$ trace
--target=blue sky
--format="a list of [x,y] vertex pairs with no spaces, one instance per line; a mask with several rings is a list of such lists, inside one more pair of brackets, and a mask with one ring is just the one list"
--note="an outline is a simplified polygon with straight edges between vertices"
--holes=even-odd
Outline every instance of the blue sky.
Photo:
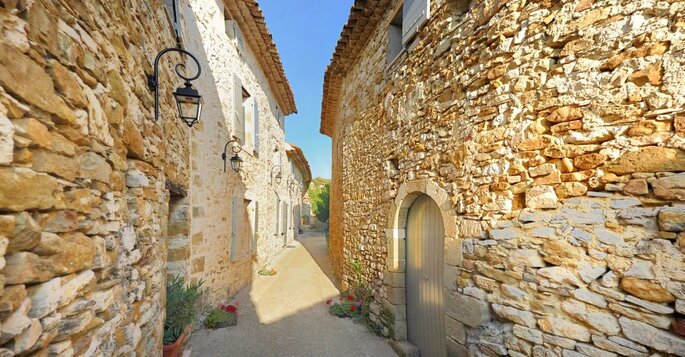
[[260,0],[259,4],[265,16],[267,24],[277,46],[288,78],[294,93],[299,114],[290,115],[286,119],[286,140],[302,148],[310,164],[313,177],[331,178],[331,143],[329,138],[319,133],[321,104],[324,72],[329,62],[343,26],[346,22],[353,0]]

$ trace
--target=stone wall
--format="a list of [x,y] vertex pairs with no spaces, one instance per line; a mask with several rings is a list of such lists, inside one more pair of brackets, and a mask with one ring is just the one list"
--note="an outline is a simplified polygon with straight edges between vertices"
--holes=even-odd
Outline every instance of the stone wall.
[[145,75],[152,72],[152,62],[159,51],[176,43],[161,1],[36,1],[0,1],[0,186],[0,288],[0,354],[99,355],[155,356],[160,354],[164,312],[166,243],[165,236],[169,196],[168,184],[183,192],[188,180],[188,130],[176,117],[175,105],[170,94],[178,83],[171,67],[182,59],[171,55],[162,60],[160,86],[160,121],[153,122],[153,93],[148,89]]
[[[253,30],[248,28],[241,29],[245,37],[243,49],[239,51],[236,40],[228,36],[223,14],[229,10],[219,1],[191,0],[181,2],[184,34],[187,49],[198,56],[204,71],[196,86],[205,98],[202,120],[191,133],[191,199],[188,213],[192,222],[189,235],[172,240],[174,264],[182,273],[194,280],[202,279],[207,290],[206,303],[216,304],[229,298],[251,281],[253,274],[266,265],[285,245],[283,236],[277,232],[278,202],[283,200],[289,204],[298,196],[291,196],[287,178],[292,175],[292,167],[287,162],[284,130],[277,119],[277,101],[272,88],[259,60],[265,53],[253,50],[246,41]],[[225,144],[234,137],[234,74],[238,75],[244,88],[255,98],[258,106],[260,144],[256,153],[246,146],[240,155],[244,162],[240,173],[233,173],[229,163],[225,173],[221,157]],[[243,240],[250,232],[245,216],[245,200],[257,202],[256,245],[253,250],[239,253],[231,259],[233,215],[237,215],[236,240]],[[271,169],[279,163],[280,155],[282,181],[274,180],[276,169]],[[232,212],[232,200],[238,198],[237,212]],[[248,1],[238,1],[232,6],[242,6]],[[233,154],[230,144],[227,155],[229,159]]]
[[335,57],[341,72],[327,75],[327,81],[338,81],[340,90],[327,94],[324,103],[336,103],[333,130],[333,181],[331,205],[331,248],[336,268],[346,282],[351,281],[350,260],[362,261],[376,298],[372,318],[397,340],[406,339],[406,318],[403,311],[404,279],[401,268],[403,235],[397,221],[398,196],[409,197],[403,190],[414,182],[423,182],[424,192],[445,199],[446,229],[445,304],[449,352],[459,355],[467,351],[501,355],[594,356],[666,354],[685,355],[685,339],[671,330],[675,319],[685,313],[685,266],[683,262],[685,207],[685,89],[685,3],[674,1],[463,1],[433,0],[431,19],[419,32],[417,41],[391,65],[386,65],[387,28],[400,2],[379,11],[385,15],[355,58]]

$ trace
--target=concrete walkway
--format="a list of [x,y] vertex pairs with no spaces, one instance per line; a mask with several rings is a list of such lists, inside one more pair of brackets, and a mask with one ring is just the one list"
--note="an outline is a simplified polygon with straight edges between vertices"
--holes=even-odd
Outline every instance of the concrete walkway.
[[264,356],[370,356],[379,357],[396,355],[386,340],[371,333],[362,325],[356,324],[348,319],[340,319],[328,314],[326,300],[340,293],[331,281],[332,273],[324,236],[319,233],[306,233],[293,243],[275,258],[270,265],[278,272],[274,277],[258,276],[251,285],[241,290],[235,299],[241,303],[238,326],[215,330],[204,329],[194,333],[190,345],[192,356]]

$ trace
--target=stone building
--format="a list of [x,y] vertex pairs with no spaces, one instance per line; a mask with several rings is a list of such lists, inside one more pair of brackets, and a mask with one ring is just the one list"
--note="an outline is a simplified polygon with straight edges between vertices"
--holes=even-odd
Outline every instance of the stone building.
[[172,65],[184,59],[170,54],[160,68],[160,120],[153,120],[153,93],[148,88],[146,74],[152,73],[152,63],[159,50],[176,45],[175,37],[161,2],[79,1],[0,1],[0,230],[0,287],[0,355],[11,355],[38,351],[52,355],[156,355],[160,351],[164,314],[166,243],[164,237],[170,193],[182,195],[189,189],[189,129],[177,117],[176,106],[170,94],[178,83]]
[[[256,269],[284,247],[285,224],[278,210],[282,202],[298,202],[299,193],[274,177],[295,175],[291,166],[286,164],[289,146],[284,140],[284,117],[296,111],[292,93],[260,11],[255,0],[216,2],[193,0],[175,2],[158,0],[125,2],[117,1],[40,0],[0,2],[0,355],[96,355],[161,356],[166,277],[172,273],[206,281],[208,304],[227,298],[248,281]],[[153,62],[159,51],[179,45],[199,58],[203,74],[193,83],[203,96],[205,104],[200,122],[191,129],[179,120],[172,91],[183,83],[174,71],[176,64],[186,64],[188,73],[195,71],[193,63],[179,54],[166,54],[160,62],[160,117],[154,121],[154,92],[149,89],[146,75],[153,73]],[[227,141],[238,139],[244,164],[240,172],[224,171],[221,154]]]
[[[255,0],[223,1],[189,0],[178,3],[178,25],[184,48],[197,56],[205,73],[197,82],[197,88],[204,95],[203,119],[190,133],[190,198],[178,206],[179,216],[189,222],[179,231],[172,232],[169,248],[169,273],[185,275],[192,280],[203,279],[208,303],[217,303],[230,297],[251,280],[252,275],[262,267],[287,244],[290,213],[283,210],[298,198],[285,179],[293,175],[293,167],[287,164],[289,145],[285,141],[285,116],[296,111],[293,95],[281,64],[279,56],[260,9]],[[225,173],[221,155],[227,148],[227,159],[234,155],[232,140],[237,140],[243,165],[239,173],[232,172],[229,163]]]
[[347,284],[353,280],[352,262],[361,263],[374,296],[371,318],[395,341],[396,349],[411,352],[419,348],[431,355],[461,355],[608,356],[685,355],[685,339],[676,324],[685,315],[685,151],[685,3],[676,1],[617,1],[374,0],[356,1],[325,76],[321,131],[333,139],[333,168],[330,245],[336,269]]
[[311,169],[302,149],[297,146],[292,144],[288,144],[287,153],[291,176],[286,179],[290,190],[289,195],[290,206],[292,210],[290,217],[291,221],[290,225],[289,240],[295,239],[305,224],[304,219],[309,214],[307,205],[305,201],[306,194],[312,179]]

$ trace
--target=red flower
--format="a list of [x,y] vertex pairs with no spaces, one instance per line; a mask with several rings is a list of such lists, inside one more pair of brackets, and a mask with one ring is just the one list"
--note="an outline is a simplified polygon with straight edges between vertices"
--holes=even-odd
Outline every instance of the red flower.
[[356,306],[354,305],[350,305],[350,311],[354,312],[356,310]]
[[237,307],[233,305],[228,305],[225,310],[229,312],[235,313],[237,311]]
[[347,297],[348,301],[352,301],[354,300],[354,296],[352,295],[348,295]]
[[332,299],[328,299],[326,302],[327,305],[331,305],[332,303]]

